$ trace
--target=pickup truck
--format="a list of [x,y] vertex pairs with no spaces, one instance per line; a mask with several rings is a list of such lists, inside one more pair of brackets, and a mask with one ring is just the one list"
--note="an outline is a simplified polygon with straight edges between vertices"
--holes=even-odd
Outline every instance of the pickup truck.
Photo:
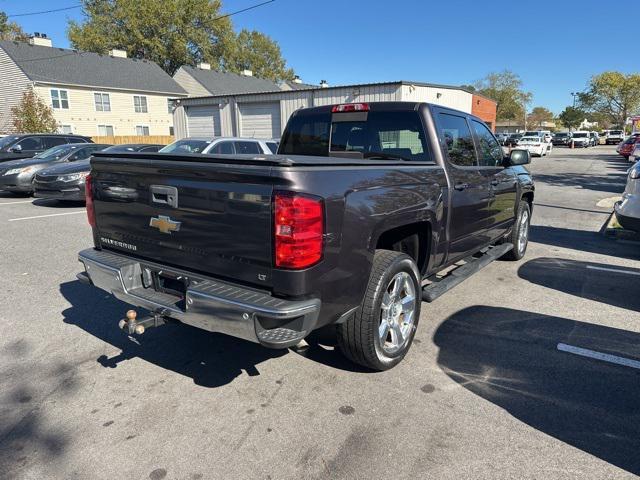
[[296,347],[313,331],[324,326],[336,331],[338,347],[349,359],[373,370],[387,370],[401,361],[410,348],[420,317],[422,301],[431,302],[496,258],[519,260],[526,252],[534,194],[533,180],[524,165],[530,162],[529,151],[515,149],[507,156],[482,120],[462,112],[430,104],[410,102],[383,102],[331,105],[297,110],[288,121],[277,155],[215,155],[156,153],[94,153],[86,186],[88,219],[93,231],[94,247],[78,254],[85,268],[77,279],[112,293],[116,297],[150,313],[141,318],[131,309],[118,325],[131,335],[175,320],[212,332],[220,332],[274,348]]

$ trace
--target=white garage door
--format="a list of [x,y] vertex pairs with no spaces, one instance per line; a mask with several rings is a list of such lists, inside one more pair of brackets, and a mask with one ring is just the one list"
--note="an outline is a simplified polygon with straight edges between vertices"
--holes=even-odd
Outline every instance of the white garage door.
[[280,106],[278,101],[274,103],[254,103],[238,104],[239,112],[240,136],[247,137],[264,139],[279,138],[281,135]]
[[208,137],[221,136],[220,113],[218,106],[189,106],[187,110],[188,135],[191,137]]

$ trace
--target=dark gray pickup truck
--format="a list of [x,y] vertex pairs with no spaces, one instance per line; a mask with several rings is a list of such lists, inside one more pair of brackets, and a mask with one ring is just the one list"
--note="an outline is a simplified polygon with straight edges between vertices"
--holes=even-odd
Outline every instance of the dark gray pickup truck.
[[336,105],[297,110],[288,123],[277,156],[236,156],[154,153],[96,153],[91,161],[92,171],[87,180],[87,209],[95,246],[78,254],[86,270],[77,277],[151,313],[140,319],[132,309],[119,326],[131,334],[175,320],[213,332],[220,332],[275,348],[296,346],[316,328],[334,325],[339,347],[349,359],[373,369],[386,370],[401,361],[411,345],[420,316],[421,300],[430,302],[496,258],[520,259],[525,254],[534,196],[533,180],[523,165],[531,161],[527,150],[513,150],[508,158],[486,125],[480,119],[462,112],[424,103],[385,102]]

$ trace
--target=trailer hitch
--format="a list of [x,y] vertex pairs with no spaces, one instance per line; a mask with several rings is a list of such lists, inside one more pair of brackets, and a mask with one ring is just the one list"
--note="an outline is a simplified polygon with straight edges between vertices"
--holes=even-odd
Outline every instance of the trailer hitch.
[[134,310],[130,310],[126,312],[126,318],[119,321],[119,328],[124,331],[126,331],[131,335],[136,334],[141,335],[145,333],[146,329],[161,326],[169,322],[160,314],[154,313],[150,316],[145,317],[140,320],[137,320],[137,312]]

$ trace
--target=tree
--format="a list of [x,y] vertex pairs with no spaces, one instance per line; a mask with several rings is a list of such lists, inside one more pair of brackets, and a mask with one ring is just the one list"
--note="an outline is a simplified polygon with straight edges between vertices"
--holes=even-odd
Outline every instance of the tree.
[[578,95],[579,104],[582,109],[592,114],[598,115],[599,120],[604,121],[607,116],[609,122],[623,127],[629,115],[637,112],[640,108],[640,74],[624,74],[619,72],[609,71],[592,77],[588,86],[587,91]]
[[243,29],[237,36],[235,44],[233,48],[225,60],[224,67],[228,70],[238,73],[246,69],[251,70],[258,77],[268,79],[275,81],[288,80],[293,80],[295,73],[291,68],[287,68],[286,63],[281,54],[280,48],[276,42],[266,35],[256,31],[250,31]]
[[565,108],[565,109],[558,117],[562,124],[571,130],[578,127],[586,117],[586,112],[576,107],[569,106]]
[[534,128],[538,128],[542,127],[544,122],[549,122],[553,121],[554,117],[553,113],[545,107],[538,106],[533,108],[531,112],[528,116],[528,121],[530,126]]
[[28,36],[17,23],[9,21],[7,14],[0,10],[0,40],[7,40],[26,41],[28,38]]
[[57,131],[58,125],[54,117],[52,108],[45,103],[34,91],[33,89],[29,88],[24,93],[20,103],[16,106],[12,107],[11,112],[14,118],[13,123],[15,129],[17,133],[53,133]]
[[293,71],[287,68],[277,43],[259,32],[242,30],[236,37],[230,18],[221,15],[222,0],[108,0],[82,0],[85,18],[83,22],[69,21],[68,34],[72,46],[76,49],[104,54],[114,48],[126,50],[130,57],[153,61],[172,76],[181,65],[194,65],[200,62],[210,63],[215,69],[239,72],[245,69],[251,69],[259,76],[276,80],[293,78]]
[[518,119],[522,119],[525,113],[527,104],[531,103],[532,93],[523,91],[521,78],[516,74],[508,70],[501,72],[497,72],[489,73],[486,77],[475,84],[475,88],[479,93],[492,99],[497,102],[497,121]]

